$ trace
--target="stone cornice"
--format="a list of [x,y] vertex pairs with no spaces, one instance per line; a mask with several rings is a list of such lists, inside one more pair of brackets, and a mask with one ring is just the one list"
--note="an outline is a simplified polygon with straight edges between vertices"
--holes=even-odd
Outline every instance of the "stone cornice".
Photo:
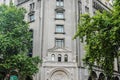
[[69,50],[64,48],[50,48],[52,49],[48,49],[48,52],[53,52],[56,53],[54,52],[61,53],[71,53],[73,52]]

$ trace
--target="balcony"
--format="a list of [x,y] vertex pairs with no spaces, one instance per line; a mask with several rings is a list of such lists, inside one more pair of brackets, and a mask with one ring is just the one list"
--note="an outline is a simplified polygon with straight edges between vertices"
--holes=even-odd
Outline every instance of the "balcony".
[[93,0],[93,8],[96,8],[94,9],[101,11],[99,12],[103,12],[103,10],[110,11],[111,9],[111,7],[105,5],[102,1],[98,0]]
[[18,3],[17,5],[19,5],[24,3],[30,0],[17,0],[17,4]]

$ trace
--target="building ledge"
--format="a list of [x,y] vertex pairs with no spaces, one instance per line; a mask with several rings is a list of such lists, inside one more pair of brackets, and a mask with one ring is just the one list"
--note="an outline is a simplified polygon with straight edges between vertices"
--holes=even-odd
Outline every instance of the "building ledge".
[[54,32],[54,34],[65,34],[65,32]]
[[43,67],[76,67],[77,69],[77,63],[75,62],[57,62],[49,61],[45,61],[47,62],[43,62],[42,66],[43,64]]
[[27,2],[31,0],[25,0],[23,1],[18,3],[17,6],[18,6]]

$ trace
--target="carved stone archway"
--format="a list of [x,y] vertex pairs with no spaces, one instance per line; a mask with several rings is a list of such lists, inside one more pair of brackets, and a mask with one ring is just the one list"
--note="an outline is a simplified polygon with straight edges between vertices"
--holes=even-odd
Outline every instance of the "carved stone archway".
[[63,69],[54,69],[50,74],[50,78],[48,79],[53,80],[70,80],[69,72],[67,70]]
[[51,75],[51,80],[69,80],[68,77],[68,75],[63,71],[59,71],[61,70],[54,72],[52,76]]

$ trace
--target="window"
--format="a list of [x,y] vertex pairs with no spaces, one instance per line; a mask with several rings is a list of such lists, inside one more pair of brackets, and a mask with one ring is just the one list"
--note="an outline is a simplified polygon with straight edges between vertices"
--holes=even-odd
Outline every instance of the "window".
[[64,4],[63,0],[56,0],[56,6],[63,7],[64,5]]
[[30,6],[30,11],[34,11],[35,4],[33,3],[31,3]]
[[53,53],[51,56],[52,61],[56,60],[55,59],[55,55]]
[[56,39],[55,42],[55,46],[59,48],[63,48],[64,46],[64,39]]
[[85,12],[88,13],[89,13],[89,9],[86,5],[85,7]]
[[68,56],[69,55],[65,54],[64,59],[65,62],[68,62]]
[[29,31],[31,35],[30,34],[31,39],[29,47],[29,51],[28,56],[31,57],[32,57],[33,52],[32,48],[33,50],[33,30],[31,28]]
[[28,13],[29,17],[29,22],[33,22],[35,19],[35,13],[34,9],[35,7],[35,3],[31,3],[29,6],[30,8],[30,12]]
[[117,59],[118,68],[118,72],[120,72],[120,56],[118,56]]
[[60,53],[58,56],[58,62],[61,62],[61,57],[62,57]]
[[62,25],[56,25],[56,33],[64,33],[64,26]]
[[35,20],[35,18],[34,14],[30,14],[29,17],[29,21],[31,22]]
[[89,4],[89,0],[86,0],[86,3]]
[[59,19],[64,19],[64,13],[62,12],[56,12],[56,18]]
[[6,2],[6,0],[3,0],[4,5]]

